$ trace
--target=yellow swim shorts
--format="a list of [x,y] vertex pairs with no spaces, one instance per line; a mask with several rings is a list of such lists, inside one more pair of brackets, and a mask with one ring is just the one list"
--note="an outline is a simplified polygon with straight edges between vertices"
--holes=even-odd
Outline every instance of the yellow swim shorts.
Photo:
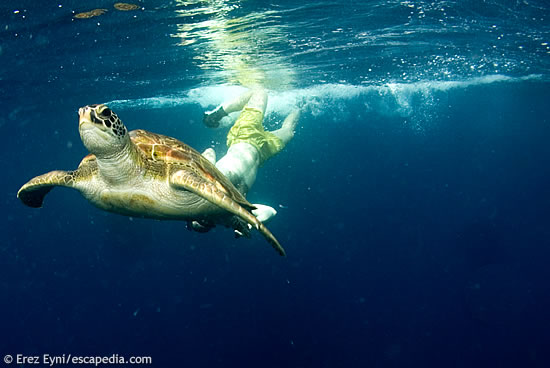
[[257,148],[260,153],[260,157],[261,163],[263,163],[283,149],[284,147],[282,140],[270,132],[264,130],[262,122],[264,117],[262,111],[252,108],[245,107],[241,113],[233,126],[230,130],[227,137],[227,146],[229,147],[234,144],[242,142],[248,143]]

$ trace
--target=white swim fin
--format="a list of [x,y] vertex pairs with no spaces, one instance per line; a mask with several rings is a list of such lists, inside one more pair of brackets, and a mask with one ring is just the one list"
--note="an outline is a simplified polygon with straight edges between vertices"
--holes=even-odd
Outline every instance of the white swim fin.
[[251,211],[262,223],[264,223],[268,221],[277,214],[277,211],[273,208],[269,206],[260,204],[252,204],[257,208]]

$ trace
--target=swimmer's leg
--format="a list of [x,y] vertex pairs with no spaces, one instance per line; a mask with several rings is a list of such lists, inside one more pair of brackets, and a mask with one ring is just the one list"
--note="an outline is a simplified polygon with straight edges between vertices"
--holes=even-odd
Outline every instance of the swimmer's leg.
[[216,154],[213,148],[207,148],[202,154],[203,158],[204,157],[213,164],[217,163],[216,162]]
[[[246,194],[255,181],[258,169],[262,163],[274,156],[283,149],[293,137],[300,115],[300,110],[295,108],[285,119],[280,129],[272,132],[264,132],[261,120],[262,116],[259,111],[244,110],[239,119],[244,115],[253,117],[249,120],[245,118],[240,122],[240,126],[238,121],[228,134],[228,144],[229,148],[227,154],[216,163],[216,167],[244,194]],[[234,133],[235,128],[240,128]],[[237,143],[232,143],[237,139]]]
[[220,105],[219,109],[230,112],[242,111],[231,130],[229,131],[227,139],[228,150],[225,156],[216,163],[216,167],[238,188],[241,193],[246,194],[255,181],[258,169],[261,163],[261,146],[259,140],[263,139],[264,130],[262,122],[267,103],[267,94],[264,90],[256,89],[247,92],[228,102]]
[[241,142],[233,145],[229,148],[226,154],[215,164],[216,168],[222,172],[245,197],[247,193],[255,182],[260,162],[260,155],[257,149],[253,146],[245,142]]
[[245,107],[249,108],[253,108],[258,110],[265,114],[268,99],[266,91],[262,89],[253,89],[245,92],[236,98],[232,100],[222,103],[221,107],[229,114],[230,113],[240,111]]
[[272,133],[279,138],[280,138],[285,146],[294,136],[296,128],[300,115],[300,109],[295,109],[287,116],[283,122],[282,126],[280,129],[270,132]]
[[204,113],[203,122],[206,126],[215,128],[219,126],[219,123],[222,118],[233,112],[241,111],[244,107],[253,108],[258,110],[265,114],[267,103],[267,93],[262,89],[253,89],[245,92],[234,99],[224,102],[215,109]]

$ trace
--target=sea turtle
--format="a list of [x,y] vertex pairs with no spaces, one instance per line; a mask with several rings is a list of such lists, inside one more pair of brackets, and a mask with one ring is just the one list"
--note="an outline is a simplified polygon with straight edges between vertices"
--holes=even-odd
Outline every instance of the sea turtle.
[[36,208],[41,207],[46,194],[55,186],[63,186],[76,189],[88,200],[99,208],[124,215],[160,219],[177,219],[197,222],[208,227],[218,224],[234,228],[237,232],[247,234],[250,227],[258,229],[279,254],[285,255],[284,250],[274,236],[251,212],[255,208],[213,164],[194,149],[174,138],[141,130],[128,131],[116,114],[104,104],[86,106],[79,109],[79,130],[82,141],[90,153],[81,162],[75,171],[53,171],[34,178],[22,186],[17,195],[25,205]]
[[115,3],[114,6],[115,9],[122,11],[129,11],[136,10],[140,8],[138,5],[129,3]]
[[109,10],[106,9],[93,9],[93,10],[76,14],[75,13],[74,18],[79,19],[86,19],[102,15],[103,14]]

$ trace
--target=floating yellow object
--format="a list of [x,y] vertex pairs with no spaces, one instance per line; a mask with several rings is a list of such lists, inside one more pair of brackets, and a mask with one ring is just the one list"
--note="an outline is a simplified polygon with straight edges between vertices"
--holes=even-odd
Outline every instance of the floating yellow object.
[[130,11],[135,10],[140,8],[139,6],[135,4],[125,3],[115,3],[114,6],[115,9],[122,11]]
[[109,10],[105,9],[93,9],[93,10],[86,12],[79,13],[75,15],[74,14],[74,18],[81,19],[85,19],[94,17],[99,16],[103,14]]

